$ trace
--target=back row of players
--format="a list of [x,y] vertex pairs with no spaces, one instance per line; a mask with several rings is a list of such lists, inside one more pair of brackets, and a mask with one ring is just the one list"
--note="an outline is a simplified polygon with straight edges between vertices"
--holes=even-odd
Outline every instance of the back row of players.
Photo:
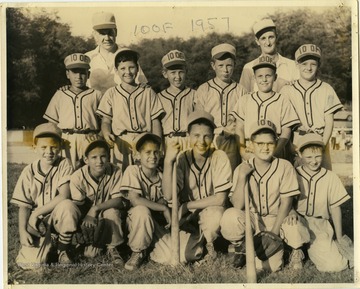
[[[208,259],[216,258],[214,242],[220,233],[235,246],[233,264],[237,267],[244,267],[244,187],[249,179],[255,232],[268,231],[281,236],[293,250],[291,260],[293,268],[301,268],[304,257],[301,246],[310,241],[309,256],[320,271],[339,271],[348,267],[350,258],[340,254],[338,248],[349,245],[342,231],[340,205],[350,198],[337,176],[322,167],[331,168],[328,142],[332,132],[334,112],[343,107],[331,86],[316,78],[321,58],[321,49],[313,44],[302,45],[295,53],[295,62],[273,53],[276,39],[276,29],[272,19],[264,19],[253,26],[256,41],[262,50],[262,56],[244,66],[240,84],[232,80],[236,57],[236,48],[227,42],[217,45],[211,49],[211,65],[216,77],[199,86],[196,91],[184,86],[187,70],[185,54],[178,50],[169,51],[162,59],[163,75],[169,82],[169,87],[157,94],[149,86],[136,83],[139,72],[139,53],[128,48],[121,48],[116,51],[113,60],[114,70],[121,83],[102,92],[86,86],[89,76],[98,73],[90,55],[75,53],[65,58],[66,74],[71,83],[70,87],[56,91],[43,117],[58,126],[65,141],[65,153],[71,160],[74,170],[81,166],[79,162],[84,158],[86,165],[72,177],[74,184],[70,186],[72,199],[80,203],[89,198],[93,207],[97,206],[99,194],[91,194],[85,189],[76,189],[77,183],[89,183],[85,175],[96,171],[96,159],[91,166],[90,153],[97,148],[103,148],[109,157],[111,146],[111,161],[119,167],[122,177],[120,189],[110,195],[104,192],[104,201],[110,201],[112,197],[120,197],[131,201],[127,219],[130,249],[134,252],[124,267],[131,270],[139,267],[145,256],[144,251],[153,243],[152,260],[166,263],[170,253],[165,250],[169,244],[168,234],[154,234],[160,229],[150,211],[162,211],[166,231],[172,223],[167,203],[171,200],[171,189],[173,164],[177,160],[177,183],[179,191],[182,238],[182,262],[198,260],[203,252],[201,244],[205,242]],[[94,27],[105,39],[115,33],[115,19],[111,13],[100,13],[94,16]],[[258,268],[276,271],[282,267],[283,250],[266,260],[258,260]],[[80,218],[87,227],[94,227],[100,211],[98,207]],[[163,175],[157,170],[161,148],[165,151]],[[18,184],[12,202],[19,204],[21,192]],[[59,236],[63,243],[68,244],[70,231],[68,227],[66,233]],[[79,217],[74,206],[70,224],[79,222]],[[302,195],[299,204],[293,208],[293,199],[299,195],[299,181]],[[329,222],[329,210],[333,219],[337,243],[332,240],[334,231]],[[200,229],[201,234],[195,239],[188,226]],[[111,208],[125,209],[125,203],[114,202]],[[35,139],[49,133],[49,128],[34,135]],[[301,166],[295,171],[292,165],[284,159]],[[69,257],[65,250],[59,250],[63,258]],[[67,210],[75,205],[71,203],[62,208]],[[117,245],[125,239],[117,236]],[[114,255],[114,248],[108,246],[109,252]],[[123,232],[112,225],[118,235]],[[229,199],[233,208],[226,209]],[[317,236],[310,239],[309,231]],[[105,166],[100,160],[99,169]],[[329,255],[335,259],[329,263]],[[328,237],[321,237],[325,231]],[[98,116],[102,120],[99,127]],[[296,148],[302,151],[297,155]],[[105,139],[99,140],[99,134]],[[156,239],[153,235],[162,236]]]

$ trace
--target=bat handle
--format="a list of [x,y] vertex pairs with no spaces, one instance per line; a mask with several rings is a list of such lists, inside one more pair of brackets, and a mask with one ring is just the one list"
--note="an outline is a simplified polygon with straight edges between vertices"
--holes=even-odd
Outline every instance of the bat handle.
[[172,179],[172,223],[171,227],[172,257],[172,265],[175,266],[179,264],[180,262],[180,250],[179,229],[178,209],[179,210],[178,204],[177,183],[177,162],[175,161],[173,166]]

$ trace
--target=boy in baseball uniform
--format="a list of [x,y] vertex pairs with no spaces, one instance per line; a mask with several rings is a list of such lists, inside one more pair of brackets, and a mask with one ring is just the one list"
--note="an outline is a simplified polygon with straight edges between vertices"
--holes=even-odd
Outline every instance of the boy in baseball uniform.
[[163,196],[161,184],[162,184],[162,173],[157,169],[161,154],[160,148],[162,141],[160,137],[154,134],[147,132],[139,135],[135,142],[136,156],[139,160],[141,164],[128,166],[124,173],[120,189],[122,193],[126,195],[131,204],[131,208],[129,209],[127,218],[128,238],[128,244],[132,251],[132,255],[125,265],[125,269],[132,270],[139,268],[146,256],[146,251],[154,242],[154,236],[156,229],[159,225],[169,228],[171,225],[171,218],[170,211]]
[[[280,90],[285,84],[290,83],[299,78],[298,70],[296,69],[296,65],[294,61],[279,54],[277,48],[277,40],[278,36],[275,24],[271,18],[265,18],[253,24],[253,30],[255,37],[256,44],[258,45],[261,50],[261,56],[270,57],[276,65],[277,73],[277,79],[274,81],[273,90],[279,92]],[[253,92],[259,89],[254,77],[253,65],[256,59],[245,64],[239,82],[248,92]]]
[[229,114],[242,95],[246,93],[243,87],[231,79],[235,67],[236,51],[235,47],[227,43],[222,43],[212,48],[211,53],[211,66],[215,73],[216,77],[199,86],[195,95],[195,110],[204,110],[213,115],[215,122],[215,131],[214,144],[215,148],[225,151],[230,160],[232,171],[240,162],[240,157],[238,143],[235,133],[235,118]]
[[219,235],[220,229],[220,220],[225,210],[226,202],[228,193],[231,186],[232,173],[229,159],[223,151],[215,149],[212,145],[214,135],[214,131],[216,127],[213,116],[207,112],[198,110],[191,113],[188,118],[188,131],[191,149],[180,153],[180,145],[175,143],[169,144],[164,161],[164,168],[163,189],[166,200],[172,200],[172,189],[174,162],[176,162],[178,195],[179,203],[179,219],[180,229],[185,229],[188,224],[197,226],[195,228],[202,233],[203,238],[198,241],[203,242],[205,238],[207,253],[204,259],[209,261],[217,258],[217,253],[214,248],[214,242]]
[[[341,206],[350,198],[341,181],[335,173],[326,169],[321,166],[325,145],[321,136],[315,133],[311,133],[298,138],[296,145],[302,160],[302,165],[296,168],[301,193],[298,199],[296,210],[294,209],[290,212],[283,225],[292,229],[296,224],[301,223],[307,228],[311,236],[307,251],[310,259],[315,265],[318,270],[324,272],[337,272],[353,267],[354,259],[354,255],[352,242],[347,236],[343,234],[342,225],[342,213]],[[295,260],[294,264],[297,264],[297,268],[302,268],[302,261],[304,257],[301,247],[292,251],[291,260]],[[307,231],[297,232],[297,234],[285,234],[285,240],[294,236],[300,237]],[[332,220],[332,226],[329,220]]]
[[343,107],[335,91],[329,84],[324,82],[317,78],[317,74],[320,66],[321,54],[320,48],[313,44],[304,44],[298,48],[295,54],[295,58],[300,75],[300,79],[295,82],[291,85],[284,86],[280,93],[288,96],[300,119],[301,125],[294,133],[294,138],[293,142],[296,143],[299,136],[312,132],[319,134],[323,139],[325,146],[325,153],[323,157],[323,161],[322,166],[331,170],[331,165],[329,141],[332,134],[334,119],[334,113]]
[[[293,198],[300,193],[295,171],[290,162],[273,156],[276,146],[278,135],[275,125],[271,121],[265,120],[258,120],[251,126],[250,135],[251,144],[253,147],[254,157],[243,163],[236,168],[233,178],[233,185],[229,197],[233,207],[226,210],[221,220],[221,234],[234,245],[235,254],[233,260],[233,266],[241,268],[246,264],[244,239],[245,235],[245,200],[244,196],[245,186],[248,186],[250,207],[251,225],[255,233],[266,231],[279,236],[283,221],[292,208]],[[256,269],[274,272],[282,269],[283,259],[283,248],[265,261],[255,257]]]
[[274,156],[289,159],[290,157],[290,150],[288,144],[291,134],[292,128],[300,123],[299,119],[292,105],[288,98],[274,91],[273,86],[277,78],[276,70],[276,66],[272,59],[268,56],[262,56],[253,62],[254,77],[258,87],[258,91],[247,94],[241,98],[233,108],[233,111],[229,114],[236,118],[236,129],[240,142],[240,153],[243,160],[249,160],[253,155],[249,146],[251,133],[250,132],[252,124],[259,120],[270,120],[276,127],[278,136],[277,143],[274,152]]
[[128,165],[133,163],[132,153],[135,147],[134,142],[135,138],[140,134],[144,132],[151,132],[161,137],[162,135],[161,119],[164,114],[164,110],[160,101],[156,93],[149,87],[142,87],[135,83],[135,79],[138,72],[138,63],[139,53],[128,48],[122,48],[115,54],[114,61],[115,67],[118,75],[122,81],[120,84],[107,90],[102,99],[98,108],[97,113],[102,117],[101,128],[104,137],[109,144],[114,147],[114,163],[120,166],[124,172]]
[[79,212],[79,217],[71,221],[79,227],[80,227],[83,237],[84,252],[85,257],[94,257],[102,253],[106,247],[106,252],[111,261],[116,265],[123,265],[124,262],[117,249],[124,241],[124,235],[122,227],[122,218],[126,212],[128,202],[125,200],[120,192],[120,186],[122,174],[121,169],[110,162],[110,149],[106,141],[98,136],[94,136],[85,143],[83,149],[84,153],[83,157],[85,165],[71,175],[70,182],[71,198],[76,205]]
[[170,140],[180,142],[182,150],[186,150],[189,147],[187,135],[187,127],[186,127],[188,115],[193,111],[193,106],[195,90],[185,86],[185,83],[187,71],[185,55],[184,53],[178,50],[172,50],[162,57],[162,71],[163,77],[167,79],[169,83],[169,87],[160,92],[158,95],[165,111],[165,114],[161,121],[162,123],[163,132],[165,143],[165,150],[168,141]]
[[76,216],[77,212],[68,210],[68,205],[72,203],[69,199],[70,195],[69,182],[70,176],[73,172],[73,168],[69,160],[61,156],[62,132],[54,123],[44,123],[36,127],[33,133],[33,139],[34,149],[39,158],[35,161],[24,168],[18,180],[12,196],[11,202],[19,207],[19,231],[21,248],[16,259],[17,264],[24,269],[34,269],[45,264],[51,245],[52,232],[58,237],[57,248],[58,258],[58,262],[62,264],[67,264],[72,262],[69,253],[69,248],[71,240],[71,233],[77,229],[69,221],[71,217]]
[[89,76],[89,67],[90,58],[83,54],[77,52],[66,57],[64,60],[66,71],[66,75],[69,80],[71,85],[65,89],[56,91],[47,108],[43,117],[50,122],[56,123],[63,133],[62,137],[65,141],[65,152],[67,157],[71,159],[74,169],[80,167],[79,161],[82,157],[83,153],[81,150],[83,146],[83,142],[89,137],[100,132],[100,123],[98,117],[95,113],[101,99],[101,92],[87,87],[86,82]]

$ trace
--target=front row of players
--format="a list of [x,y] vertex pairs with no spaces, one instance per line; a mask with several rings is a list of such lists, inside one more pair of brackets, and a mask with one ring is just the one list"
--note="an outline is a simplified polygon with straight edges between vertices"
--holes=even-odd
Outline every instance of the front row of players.
[[[69,264],[79,259],[76,253],[83,252],[84,257],[93,257],[105,253],[115,266],[123,266],[130,271],[138,268],[149,254],[153,261],[168,264],[171,257],[169,229],[171,225],[171,182],[176,181],[178,190],[180,229],[180,259],[183,264],[204,258],[207,262],[216,259],[217,253],[213,243],[220,235],[231,243],[233,250],[233,266],[240,268],[245,266],[244,233],[244,187],[249,186],[252,229],[254,233],[268,231],[280,236],[292,250],[290,265],[294,268],[302,268],[305,244],[310,259],[320,271],[340,271],[353,266],[352,242],[342,233],[341,215],[341,205],[350,198],[338,177],[321,166],[325,146],[321,137],[315,134],[308,134],[299,138],[297,145],[303,164],[295,169],[288,161],[274,157],[278,138],[276,126],[268,120],[257,121],[250,128],[250,144],[254,156],[238,166],[233,175],[229,159],[224,152],[213,147],[215,123],[213,116],[204,111],[194,111],[188,117],[189,150],[181,151],[178,142],[169,142],[165,154],[163,175],[158,169],[162,140],[157,135],[147,132],[139,135],[135,140],[137,164],[129,166],[122,175],[120,168],[110,163],[110,150],[106,141],[94,136],[87,139],[82,149],[85,165],[74,172],[69,160],[61,156],[62,132],[52,123],[41,124],[34,130],[34,148],[40,159],[25,167],[16,185],[11,202],[19,206],[19,229],[21,248],[16,260],[20,267],[27,269],[46,264],[52,251],[59,264]],[[283,249],[265,261],[256,258],[257,270],[279,271],[283,265]],[[119,246],[126,242],[132,254],[125,264]],[[175,166],[177,173],[177,180],[172,180],[172,171]],[[77,250],[71,250],[76,245]],[[330,223],[331,218],[334,230]]]

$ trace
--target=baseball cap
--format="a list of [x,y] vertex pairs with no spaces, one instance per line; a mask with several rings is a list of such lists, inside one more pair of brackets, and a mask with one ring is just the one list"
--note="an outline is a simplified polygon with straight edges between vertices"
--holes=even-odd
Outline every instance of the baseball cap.
[[116,24],[115,17],[113,13],[105,12],[101,11],[103,12],[98,12],[94,14],[93,15],[92,20],[93,28],[94,30],[107,29],[112,29],[116,28]]
[[265,18],[257,22],[253,25],[253,31],[256,37],[259,38],[263,33],[267,31],[276,29],[276,27],[272,19],[268,18]]
[[277,136],[276,127],[271,121],[265,119],[261,119],[253,123],[250,127],[250,135],[252,136],[260,131],[265,129],[269,130],[273,132],[275,136]]
[[72,69],[77,68],[90,69],[90,58],[84,54],[80,53],[73,53],[75,54],[68,55],[64,60],[64,62],[66,69]]
[[234,46],[227,43],[222,43],[212,48],[211,53],[211,57],[215,59],[218,59],[226,53],[230,53],[235,59],[236,57],[236,49]]
[[141,133],[135,140],[135,147],[137,151],[138,151],[145,142],[145,141],[150,140],[154,141],[156,143],[160,146],[162,142],[161,138],[159,136],[149,132],[143,132],[145,133]]
[[184,65],[186,64],[185,55],[184,53],[178,50],[171,50],[165,55],[163,57],[161,61],[163,67],[167,68],[174,65]]
[[319,134],[313,133],[309,133],[302,136],[300,136],[295,144],[298,150],[300,150],[309,145],[318,145],[324,147],[325,145],[322,138]]
[[44,123],[39,125],[34,129],[33,134],[33,141],[35,141],[35,139],[40,137],[43,136],[52,136],[57,138],[61,140],[62,132],[61,130],[56,124],[48,122],[49,123]]
[[190,125],[197,121],[201,119],[207,120],[212,126],[215,130],[216,126],[214,122],[214,117],[209,113],[205,111],[201,110],[196,110],[192,112],[191,112],[188,117],[188,132],[189,130]]
[[98,135],[93,135],[86,138],[85,139],[82,146],[83,157],[86,157],[90,151],[97,147],[102,147],[106,149],[108,153],[110,152],[110,148],[105,139],[101,137]]
[[140,57],[139,53],[127,47],[123,47],[121,48],[115,52],[114,57],[114,63],[116,67],[116,60],[118,56],[125,52],[129,52],[134,53],[137,57],[138,58]]
[[304,44],[297,49],[295,53],[295,59],[298,63],[299,61],[299,60],[307,56],[311,56],[321,59],[321,49],[317,46],[313,44]]
[[273,60],[270,56],[264,55],[262,56],[261,56],[254,61],[254,63],[253,67],[252,67],[254,71],[257,69],[264,67],[268,67],[273,69],[276,70],[276,65],[273,61]]

